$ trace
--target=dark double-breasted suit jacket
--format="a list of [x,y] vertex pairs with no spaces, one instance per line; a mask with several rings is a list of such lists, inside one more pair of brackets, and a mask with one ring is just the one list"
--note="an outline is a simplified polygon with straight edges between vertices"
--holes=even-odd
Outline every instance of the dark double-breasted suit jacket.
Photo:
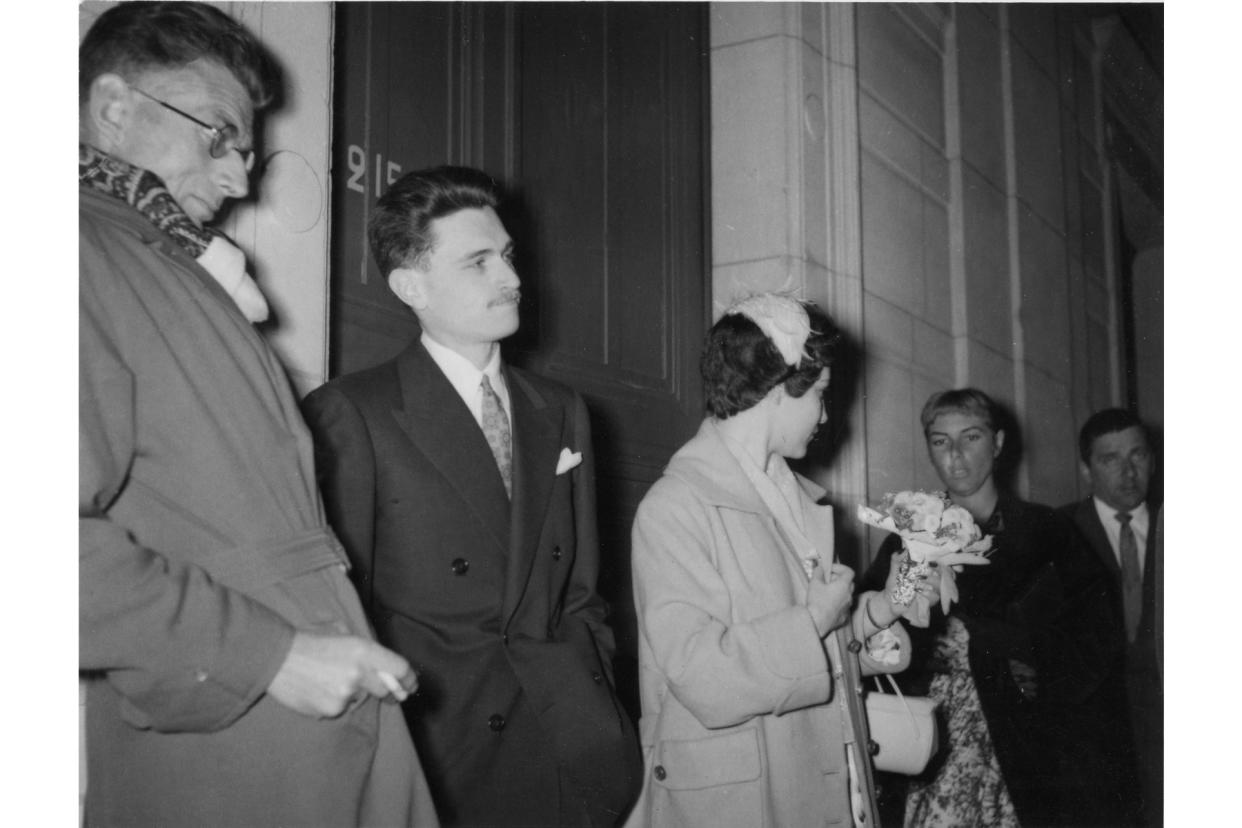
[[[1141,615],[1135,641],[1126,645],[1125,674],[1126,692],[1145,802],[1141,803],[1145,823],[1160,824],[1160,813],[1163,754],[1163,684],[1157,645],[1163,624],[1158,595],[1159,572],[1163,566],[1157,541],[1157,507],[1148,503],[1150,519],[1144,551]],[[1121,569],[1094,504],[1093,497],[1063,506],[1062,511],[1071,519],[1110,573],[1117,616],[1123,617],[1121,590]]]
[[[417,340],[393,361],[333,381],[312,393],[302,406],[316,439],[316,465],[330,520],[352,560],[352,575],[380,640],[409,659],[419,674],[420,688],[404,710],[445,825],[611,825],[638,793],[642,769],[634,727],[616,697],[612,676],[613,636],[605,621],[607,606],[595,590],[599,559],[589,422],[584,401],[569,388],[517,369],[504,368],[512,408],[513,490],[511,503],[487,443],[468,408],[421,344]],[[580,465],[557,474],[563,450],[582,454]]]

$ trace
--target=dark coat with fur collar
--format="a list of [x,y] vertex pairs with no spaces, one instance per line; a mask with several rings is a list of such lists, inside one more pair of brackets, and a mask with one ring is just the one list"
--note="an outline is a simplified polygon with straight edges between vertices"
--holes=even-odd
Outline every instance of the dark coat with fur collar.
[[[1133,774],[1124,746],[1129,732],[1121,710],[1120,620],[1114,611],[1106,571],[1080,541],[1069,522],[1048,507],[1003,495],[983,530],[995,539],[989,565],[966,566],[956,577],[961,599],[949,611],[964,622],[970,635],[968,659],[990,734],[1021,823],[1068,825],[1121,824],[1129,818],[1129,782]],[[911,629],[915,661],[904,676],[911,692],[924,692],[938,665],[931,661],[936,636],[943,628],[945,617],[936,605],[928,629]],[[900,539],[893,534],[884,543],[860,587],[883,588],[892,552],[900,550]],[[1025,692],[1013,675],[1013,660],[1035,668],[1035,687]]]

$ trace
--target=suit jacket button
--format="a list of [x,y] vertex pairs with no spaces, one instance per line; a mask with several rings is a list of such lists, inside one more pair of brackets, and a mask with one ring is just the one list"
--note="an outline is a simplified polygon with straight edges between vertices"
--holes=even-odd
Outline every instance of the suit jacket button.
[[509,637],[507,633],[503,634],[502,635],[502,644],[503,644],[507,646],[509,642]]
[[593,672],[592,677],[593,681],[598,684],[602,683],[603,679],[602,675],[598,672]]
[[876,756],[880,751],[880,746],[877,742],[873,740],[868,740],[868,749],[871,756]]
[[454,574],[459,576],[466,574],[470,566],[469,561],[461,558],[457,558],[452,561],[451,567]]
[[561,560],[563,553],[561,548],[559,545],[553,548],[552,554],[552,558],[557,561]]
[[861,642],[856,639],[854,639],[847,645],[847,649],[853,654],[857,654],[861,651],[862,647]]
[[500,732],[504,727],[506,723],[505,718],[499,714],[494,714],[488,718],[488,724],[490,729],[496,732]]
[[665,780],[667,775],[666,771],[662,765],[657,765],[654,769],[653,773],[656,779],[661,781]]

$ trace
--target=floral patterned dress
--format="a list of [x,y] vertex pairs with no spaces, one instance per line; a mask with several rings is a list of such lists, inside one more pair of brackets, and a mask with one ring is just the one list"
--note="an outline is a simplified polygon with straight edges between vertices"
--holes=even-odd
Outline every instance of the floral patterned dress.
[[948,672],[937,674],[931,681],[929,695],[940,703],[941,714],[946,718],[948,743],[945,749],[946,760],[929,780],[911,780],[906,801],[904,824],[908,828],[937,825],[946,828],[985,828],[1019,826],[1015,810],[1004,780],[968,663],[968,631],[962,621],[950,614],[945,632],[936,642],[936,657],[948,665]]

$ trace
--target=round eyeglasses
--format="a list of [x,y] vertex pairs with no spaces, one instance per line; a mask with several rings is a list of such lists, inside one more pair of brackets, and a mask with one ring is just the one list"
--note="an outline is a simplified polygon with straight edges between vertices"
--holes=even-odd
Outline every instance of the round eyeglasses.
[[130,88],[152,101],[194,123],[208,132],[210,136],[209,152],[212,158],[222,159],[231,151],[235,151],[242,157],[247,173],[253,168],[255,154],[253,149],[244,149],[238,146],[239,135],[237,127],[231,124],[218,127],[207,123],[148,93],[131,85]]

